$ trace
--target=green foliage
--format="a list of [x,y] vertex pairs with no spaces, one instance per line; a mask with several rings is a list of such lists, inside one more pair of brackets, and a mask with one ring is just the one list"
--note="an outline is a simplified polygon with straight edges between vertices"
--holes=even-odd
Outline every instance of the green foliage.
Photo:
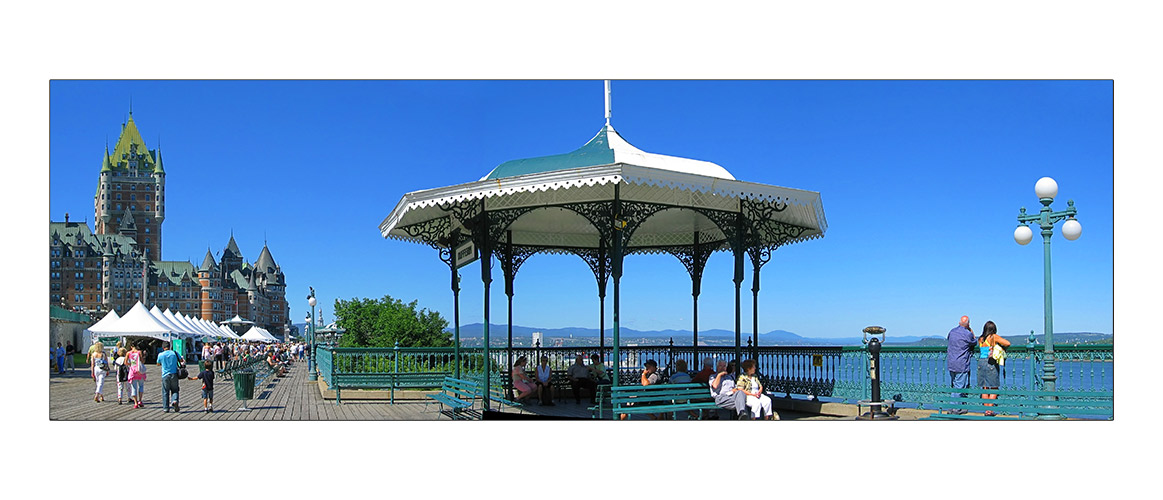
[[417,301],[406,304],[399,300],[386,295],[378,300],[365,298],[348,300],[336,299],[334,307],[337,326],[346,330],[340,341],[340,347],[393,347],[398,340],[400,347],[446,347],[452,345],[450,334],[445,332],[448,322],[439,313],[425,309],[417,309]]

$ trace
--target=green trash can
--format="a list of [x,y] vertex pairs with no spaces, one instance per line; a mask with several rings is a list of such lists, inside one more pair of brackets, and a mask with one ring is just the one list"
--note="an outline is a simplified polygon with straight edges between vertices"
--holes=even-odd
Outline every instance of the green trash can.
[[249,410],[246,406],[245,401],[254,397],[255,383],[255,373],[252,371],[241,371],[233,373],[233,377],[236,400],[243,400],[243,407],[239,409],[245,411]]

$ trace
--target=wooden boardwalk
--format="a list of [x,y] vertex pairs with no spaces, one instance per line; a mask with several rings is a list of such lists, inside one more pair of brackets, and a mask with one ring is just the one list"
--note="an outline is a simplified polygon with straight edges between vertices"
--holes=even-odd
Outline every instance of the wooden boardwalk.
[[[103,390],[106,401],[99,403],[92,401],[95,385],[86,368],[79,367],[75,374],[61,376],[54,373],[49,378],[49,420],[73,421],[98,420],[271,421],[362,421],[385,420],[412,421],[449,420],[448,416],[438,413],[439,405],[415,394],[404,397],[397,391],[396,404],[383,400],[358,400],[352,391],[344,391],[344,402],[339,405],[322,395],[317,382],[308,381],[306,362],[296,362],[284,377],[270,377],[259,382],[253,399],[246,401],[247,412],[242,410],[243,402],[235,399],[233,381],[218,379],[215,383],[215,403],[213,413],[203,412],[199,380],[183,380],[180,384],[180,412],[164,412],[161,404],[160,369],[157,365],[149,365],[145,387],[144,408],[136,409],[129,403],[118,405],[116,401],[116,382],[107,377]],[[556,401],[555,406],[543,406],[533,403],[520,409],[504,408],[505,413],[591,419],[589,404],[584,398],[581,404],[574,403],[571,396]],[[782,420],[835,420],[839,418],[779,410]],[[192,375],[196,374],[196,366],[190,365]],[[635,415],[634,420],[646,419]]]

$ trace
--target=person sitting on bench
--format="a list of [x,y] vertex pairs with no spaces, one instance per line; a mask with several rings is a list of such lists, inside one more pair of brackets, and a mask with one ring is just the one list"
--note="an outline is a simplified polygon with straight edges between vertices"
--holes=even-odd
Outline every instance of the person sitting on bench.
[[580,389],[588,389],[590,394],[590,404],[596,404],[596,382],[590,378],[590,369],[584,365],[584,355],[578,354],[575,359],[575,363],[569,367],[567,374],[569,378],[572,391],[575,398],[575,403],[580,404],[581,400],[580,395]]

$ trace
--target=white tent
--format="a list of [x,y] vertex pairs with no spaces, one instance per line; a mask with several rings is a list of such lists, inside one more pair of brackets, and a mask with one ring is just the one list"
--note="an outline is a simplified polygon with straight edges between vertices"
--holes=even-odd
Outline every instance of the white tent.
[[218,329],[223,337],[231,339],[239,339],[240,337],[227,327],[224,325],[219,325]]
[[278,340],[263,328],[255,326],[251,326],[253,327],[240,337],[244,340],[266,342],[274,342]]
[[173,329],[176,333],[180,333],[182,337],[189,337],[194,333],[184,326],[166,317],[162,311],[155,305],[149,310],[149,311],[152,316],[160,322]]
[[210,331],[205,325],[203,321],[199,318],[195,318],[183,315],[179,315],[181,319],[190,325],[191,329],[195,331],[199,337],[217,338],[219,333]]
[[186,331],[190,331],[191,329],[190,325],[186,322],[181,319],[179,315],[175,314],[168,308],[163,314],[171,323],[177,325],[181,328]]
[[105,330],[118,321],[120,318],[114,310],[110,310],[109,313],[96,323],[87,328],[84,332],[93,337],[108,333],[115,333]]
[[181,336],[181,332],[176,332],[175,329],[157,320],[141,302],[137,302],[126,314],[110,325],[93,332],[103,335],[139,336],[168,340]]

